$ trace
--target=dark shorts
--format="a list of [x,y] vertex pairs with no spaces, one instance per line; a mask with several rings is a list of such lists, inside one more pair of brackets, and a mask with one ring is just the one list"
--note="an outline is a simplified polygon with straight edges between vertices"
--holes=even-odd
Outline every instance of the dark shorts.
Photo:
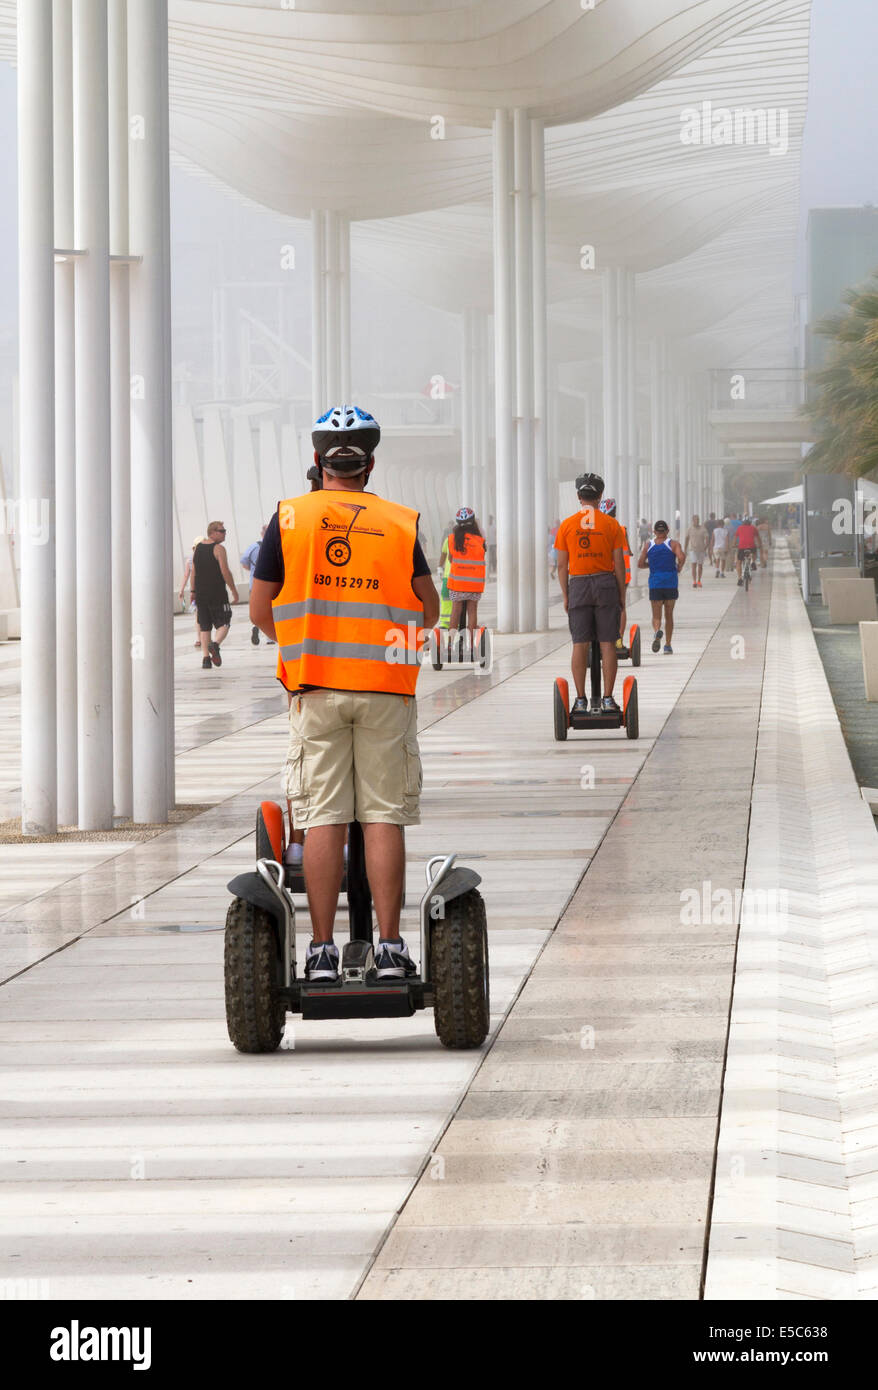
[[570,576],[568,588],[568,619],[570,632],[574,645],[596,640],[602,642],[615,642],[619,636],[621,613],[618,585],[614,573],[601,573],[596,575]]
[[196,608],[197,620],[199,631],[206,632],[230,625],[232,617],[232,609],[228,603],[207,604],[197,603]]
[[662,587],[649,590],[649,595],[650,601],[657,602],[659,601],[664,602],[676,600],[679,596],[679,592],[678,588]]
[[756,555],[756,549],[753,547],[747,547],[737,549],[737,560],[743,563],[743,562],[748,554],[755,559]]

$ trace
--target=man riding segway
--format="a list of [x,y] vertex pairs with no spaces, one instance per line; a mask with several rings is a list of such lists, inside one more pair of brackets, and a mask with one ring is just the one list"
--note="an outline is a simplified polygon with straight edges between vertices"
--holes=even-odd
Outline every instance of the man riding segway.
[[421,633],[435,625],[439,614],[438,596],[417,537],[417,512],[365,492],[381,430],[371,414],[346,404],[326,412],[316,423],[312,435],[321,490],[281,502],[267,529],[251,591],[251,620],[279,643],[278,677],[290,695],[290,740],[284,780],[297,827],[305,830],[304,868],[313,935],[304,970],[309,981],[332,981],[338,977],[339,954],[332,937],[343,867],[343,848],[348,824],[356,819],[363,827],[367,870],[381,938],[374,962],[378,979],[402,979],[417,970],[398,932],[406,861],[402,827],[418,823],[421,779],[415,694]]
[[565,519],[559,527],[555,543],[558,560],[558,577],[573,641],[571,668],[576,691],[572,715],[588,712],[588,702],[585,691],[589,646],[592,641],[599,641],[603,671],[603,697],[597,709],[609,713],[621,713],[613,695],[617,671],[617,639],[624,633],[626,598],[625,533],[617,521],[600,508],[605,481],[596,474],[586,473],[576,478],[576,489],[580,504],[580,511]]

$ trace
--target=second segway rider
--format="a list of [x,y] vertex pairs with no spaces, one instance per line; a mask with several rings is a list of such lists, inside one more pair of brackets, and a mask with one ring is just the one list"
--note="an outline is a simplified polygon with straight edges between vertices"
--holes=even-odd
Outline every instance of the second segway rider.
[[486,578],[486,543],[472,509],[465,506],[456,511],[454,527],[448,538],[448,552],[450,563],[448,590],[452,605],[449,630],[456,632],[463,616],[465,626],[469,629],[470,641],[477,624],[478,603],[484,591]]
[[625,571],[626,535],[617,521],[602,511],[599,505],[604,491],[604,480],[596,474],[586,473],[575,479],[580,510],[560,523],[555,542],[558,564],[558,577],[573,643],[571,668],[577,695],[572,712],[586,713],[588,709],[585,687],[588,664],[589,642],[600,642],[603,677],[602,710],[618,712],[619,708],[613,697],[618,662],[616,644],[625,627],[626,584]]
[[333,942],[333,927],[342,877],[343,849],[348,824],[355,819],[363,826],[367,871],[380,932],[375,964],[378,978],[402,978],[417,971],[398,932],[406,862],[402,826],[418,823],[421,778],[415,696],[422,632],[435,626],[440,603],[417,536],[418,512],[364,492],[380,437],[380,427],[368,412],[346,405],[326,412],[311,433],[323,488],[281,503],[266,532],[254,580],[250,616],[279,643],[278,678],[290,694],[290,740],[284,780],[297,827],[306,830],[304,867],[313,935],[305,963],[308,980],[335,980],[340,956]]
[[[631,551],[626,527],[622,525],[621,527],[624,538],[624,557],[626,592],[631,580]],[[601,512],[615,519],[617,515],[616,502],[615,498],[603,498],[600,503]],[[624,647],[624,640],[621,634],[616,642],[617,652]]]

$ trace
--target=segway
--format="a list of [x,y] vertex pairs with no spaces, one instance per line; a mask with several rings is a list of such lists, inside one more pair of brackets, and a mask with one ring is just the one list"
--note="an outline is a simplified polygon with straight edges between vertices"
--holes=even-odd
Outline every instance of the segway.
[[467,665],[483,670],[490,669],[492,659],[493,643],[491,629],[478,627],[471,631],[465,627],[460,627],[456,630],[449,630],[438,627],[432,630],[429,646],[430,661],[434,670],[441,671],[445,666],[458,668]]
[[627,646],[623,643],[616,648],[617,660],[625,660],[630,659],[633,667],[639,667],[641,663],[641,638],[639,624],[633,623],[629,629]]
[[472,1049],[482,1045],[489,1029],[489,971],[485,904],[478,890],[480,875],[456,862],[456,854],[433,856],[426,865],[426,889],[420,903],[420,974],[403,979],[378,979],[374,967],[372,901],[366,871],[362,828],[356,821],[349,826],[347,870],[342,884],[347,893],[350,934],[342,951],[338,981],[311,981],[297,976],[294,892],[305,886],[300,867],[283,863],[285,824],[280,805],[263,801],[256,818],[257,860],[255,870],[236,876],[227,885],[234,898],[227,915],[225,933],[225,1002],[229,1038],[239,1052],[270,1053],[281,1045],[287,1013],[300,1014],[305,1020],[327,1020],[410,1017],[419,1009],[432,1008],[437,1036],[444,1047]]
[[556,741],[566,741],[569,729],[592,732],[602,729],[624,727],[628,739],[638,739],[639,733],[637,682],[635,677],[629,676],[624,679],[622,706],[620,712],[600,710],[601,688],[601,671],[600,644],[593,640],[590,644],[589,665],[592,709],[574,713],[571,709],[568,680],[557,677],[553,690],[554,737]]

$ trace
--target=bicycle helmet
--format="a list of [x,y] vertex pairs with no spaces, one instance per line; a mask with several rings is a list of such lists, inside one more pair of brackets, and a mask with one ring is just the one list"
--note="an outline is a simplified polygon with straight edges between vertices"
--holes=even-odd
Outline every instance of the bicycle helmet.
[[312,431],[312,443],[322,465],[327,467],[332,473],[353,474],[363,471],[369,463],[380,440],[380,427],[372,415],[356,406],[345,404],[329,410],[317,420]]
[[463,505],[455,514],[455,521],[460,524],[463,524],[474,519],[475,514],[472,508]]
[[601,497],[604,489],[604,479],[598,475],[593,473],[584,473],[576,478],[575,485],[577,494],[581,500],[596,500]]
[[603,513],[612,517],[616,517],[616,502],[615,498],[603,498],[599,505],[599,510]]

